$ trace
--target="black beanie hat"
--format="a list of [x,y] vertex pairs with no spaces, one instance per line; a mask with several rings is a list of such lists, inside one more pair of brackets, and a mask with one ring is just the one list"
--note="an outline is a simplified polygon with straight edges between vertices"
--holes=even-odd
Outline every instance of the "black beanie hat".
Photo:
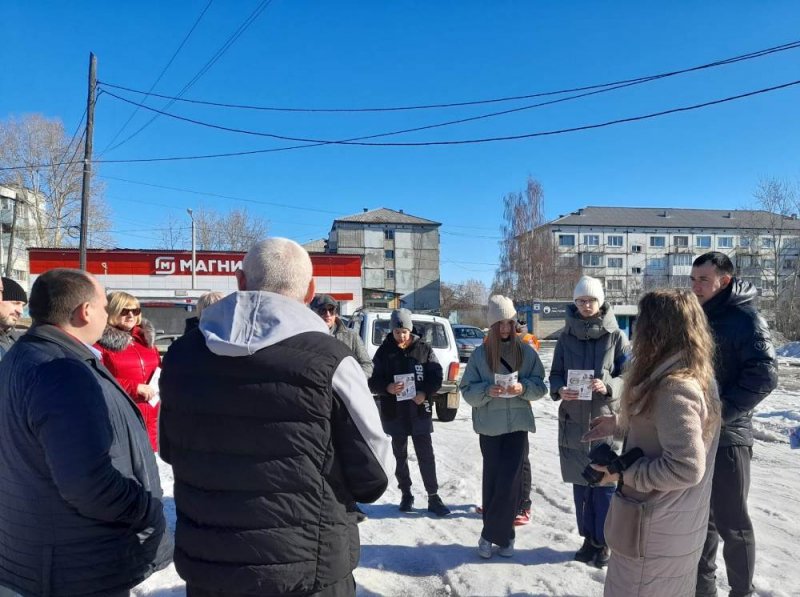
[[18,301],[28,304],[28,298],[26,293],[22,286],[11,278],[2,277],[3,288],[2,295],[2,301]]

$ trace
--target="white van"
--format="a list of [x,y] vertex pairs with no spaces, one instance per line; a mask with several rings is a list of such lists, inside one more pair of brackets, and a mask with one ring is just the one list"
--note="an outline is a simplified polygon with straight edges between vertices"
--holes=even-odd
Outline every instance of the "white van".
[[[434,396],[434,403],[438,420],[448,422],[455,418],[459,405],[461,396],[458,387],[460,376],[460,365],[457,344],[449,320],[443,317],[425,314],[412,313],[413,333],[417,334],[432,346],[436,357],[443,369],[444,378],[440,393]],[[363,342],[370,357],[374,357],[375,353],[389,332],[391,309],[359,309],[350,318],[349,327],[358,333]]]

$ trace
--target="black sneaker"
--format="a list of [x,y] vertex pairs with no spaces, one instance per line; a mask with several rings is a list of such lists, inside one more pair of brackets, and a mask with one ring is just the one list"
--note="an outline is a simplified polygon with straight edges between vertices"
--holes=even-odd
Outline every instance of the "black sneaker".
[[368,518],[367,514],[357,505],[354,505],[353,511],[356,515],[356,519],[357,523],[361,523],[362,522]]
[[428,501],[428,511],[433,513],[441,517],[449,515],[451,513],[450,509],[445,506],[442,501],[438,494],[434,494],[429,496]]
[[589,538],[585,538],[581,548],[574,554],[574,560],[585,563],[593,562],[599,549],[593,544]]
[[399,507],[400,512],[411,512],[413,508],[414,496],[410,494],[403,494]]
[[598,568],[605,568],[608,564],[610,557],[611,552],[609,546],[603,546],[598,548],[594,559],[594,565]]

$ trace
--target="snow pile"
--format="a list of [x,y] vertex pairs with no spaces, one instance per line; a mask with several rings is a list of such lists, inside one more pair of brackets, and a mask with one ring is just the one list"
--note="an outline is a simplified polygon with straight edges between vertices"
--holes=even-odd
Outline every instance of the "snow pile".
[[[464,403],[453,423],[435,423],[434,443],[442,498],[454,512],[444,520],[429,516],[416,461],[410,463],[418,510],[406,516],[397,510],[401,492],[393,485],[376,504],[362,506],[369,518],[359,526],[362,544],[361,563],[355,574],[359,597],[439,596],[450,597],[518,595],[531,596],[589,597],[602,595],[605,572],[571,559],[581,542],[575,527],[571,486],[561,482],[557,445],[557,404],[546,397],[534,404],[537,433],[530,435],[530,451],[534,485],[532,524],[517,529],[516,554],[511,560],[496,556],[487,561],[478,557],[476,547],[481,528],[481,518],[475,511],[481,496],[481,458],[477,437],[471,427],[470,409]],[[758,596],[785,597],[799,594],[800,569],[795,563],[800,522],[800,450],[789,450],[788,431],[800,424],[800,367],[781,367],[781,386],[755,411],[754,424],[756,437],[749,504],[757,539],[756,587]],[[184,585],[172,565],[132,591],[137,596],[184,597]],[[174,528],[173,479],[170,466],[160,463],[171,528]],[[718,555],[718,587],[720,596],[729,594],[721,548]],[[548,371],[552,345],[541,350]]]

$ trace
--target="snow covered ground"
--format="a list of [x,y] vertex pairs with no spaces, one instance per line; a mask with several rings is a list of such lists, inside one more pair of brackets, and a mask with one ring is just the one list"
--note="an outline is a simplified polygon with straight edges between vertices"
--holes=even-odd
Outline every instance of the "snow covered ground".
[[[557,446],[557,406],[547,397],[534,404],[538,433],[529,436],[534,489],[532,524],[518,528],[515,557],[481,560],[475,550],[482,523],[474,508],[480,503],[481,461],[477,435],[472,431],[469,407],[463,403],[455,422],[436,424],[434,436],[441,496],[454,512],[443,520],[428,515],[421,480],[414,462],[411,467],[419,512],[410,515],[398,513],[399,491],[392,486],[378,503],[362,507],[370,518],[360,525],[362,545],[361,562],[355,573],[359,597],[442,596],[547,596],[580,597],[602,595],[605,572],[571,560],[581,541],[575,529],[571,487],[560,480]],[[756,436],[749,503],[758,545],[755,584],[759,597],[787,597],[800,595],[800,567],[796,562],[800,532],[800,450],[789,450],[788,431],[800,425],[800,358],[782,358],[780,387],[760,406],[755,417]],[[172,565],[132,591],[134,595],[164,597],[185,595],[184,585]],[[173,479],[170,466],[160,463],[170,523],[174,529]],[[728,595],[721,549],[718,558],[720,595]],[[553,345],[542,346],[542,358],[548,371]]]

